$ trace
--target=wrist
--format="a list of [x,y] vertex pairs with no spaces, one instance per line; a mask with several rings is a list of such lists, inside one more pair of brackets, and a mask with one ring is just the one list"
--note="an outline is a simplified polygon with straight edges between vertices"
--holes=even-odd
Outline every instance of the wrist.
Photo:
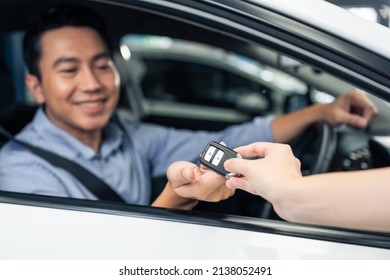
[[331,103],[327,103],[329,104],[316,104],[315,107],[317,107],[318,113],[317,121],[320,122],[325,122],[329,123],[329,118],[332,117],[332,110],[333,112],[331,105],[332,107]]
[[157,198],[152,204],[152,206],[157,207],[170,208],[177,209],[190,210],[194,208],[197,204],[198,200],[190,198],[188,198],[180,196],[174,191],[169,182],[168,182],[166,186],[159,196]]
[[327,109],[328,104],[315,104],[308,108],[308,110],[311,110],[310,114],[308,114],[308,115],[314,123],[317,122],[321,122],[326,121]]
[[305,180],[304,176],[299,178],[291,179],[287,181],[283,184],[283,188],[279,188],[277,193],[273,193],[271,201],[273,205],[275,212],[283,219],[290,222],[294,222],[297,221],[297,215],[305,208],[307,195],[305,194],[307,191],[305,184]]

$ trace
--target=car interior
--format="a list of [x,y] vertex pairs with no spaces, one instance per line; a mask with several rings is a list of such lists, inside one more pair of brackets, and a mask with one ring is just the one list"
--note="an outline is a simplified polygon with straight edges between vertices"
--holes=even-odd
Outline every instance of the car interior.
[[[233,36],[207,27],[207,21],[201,25],[192,24],[190,19],[184,20],[171,14],[154,13],[145,9],[110,5],[100,1],[83,1],[83,5],[90,6],[107,21],[110,37],[116,51],[113,55],[121,76],[121,98],[118,111],[128,120],[149,122],[179,128],[198,130],[216,130],[251,119],[256,115],[268,116],[288,113],[318,102],[326,102],[356,87],[353,83],[317,68],[303,61],[296,60],[268,45],[254,44],[248,39]],[[310,174],[322,172],[376,168],[390,165],[390,157],[388,135],[390,135],[388,103],[373,95],[371,99],[376,103],[380,113],[367,130],[362,130],[344,126],[332,127],[326,124],[315,124],[291,143],[295,154],[301,161],[303,174]],[[57,2],[79,4],[79,1],[40,1],[36,3],[18,0],[0,5],[0,125],[14,135],[31,120],[37,107],[32,101],[23,85],[24,70],[20,50],[22,34],[30,19]],[[236,54],[259,63],[264,75],[271,73],[288,81],[298,81],[302,87],[283,88],[281,83],[240,71],[224,61],[218,60],[200,56],[189,58],[178,52],[145,51],[127,43],[127,47],[134,50],[133,58],[125,59],[121,51],[125,36],[130,34],[143,35],[183,40],[222,50],[227,54]],[[279,219],[268,203],[261,198],[239,190],[234,197],[219,203],[200,203],[195,210],[274,219]],[[152,199],[157,196],[165,184],[166,178],[153,178],[154,184]],[[0,146],[8,140],[1,137]],[[249,106],[253,103],[258,105],[259,109]]]

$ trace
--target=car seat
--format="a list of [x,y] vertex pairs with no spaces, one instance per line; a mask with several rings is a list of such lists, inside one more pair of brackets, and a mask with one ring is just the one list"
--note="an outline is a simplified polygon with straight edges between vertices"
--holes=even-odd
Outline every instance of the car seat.
[[[143,100],[144,96],[138,80],[135,73],[130,70],[126,63],[128,63],[122,56],[119,52],[115,52],[113,56],[114,61],[119,73],[121,82],[120,85],[120,99],[118,105],[118,111],[123,119],[132,122],[136,122],[141,120],[145,114],[143,104]],[[134,61],[131,63],[135,63]]]
[[32,120],[38,107],[38,105],[33,102],[27,100],[27,98],[20,100],[17,99],[17,93],[14,82],[15,80],[10,70],[5,63],[5,62],[0,59],[0,125],[9,132],[14,135],[18,133],[22,128]]

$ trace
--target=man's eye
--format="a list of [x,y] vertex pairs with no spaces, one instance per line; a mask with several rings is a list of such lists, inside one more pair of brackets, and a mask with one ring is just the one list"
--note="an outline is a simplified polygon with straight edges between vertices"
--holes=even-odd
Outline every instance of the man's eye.
[[107,71],[111,69],[110,65],[108,64],[103,64],[105,65],[100,65],[96,66],[97,69],[101,71]]
[[61,73],[70,74],[74,73],[78,70],[75,68],[65,68],[60,70]]

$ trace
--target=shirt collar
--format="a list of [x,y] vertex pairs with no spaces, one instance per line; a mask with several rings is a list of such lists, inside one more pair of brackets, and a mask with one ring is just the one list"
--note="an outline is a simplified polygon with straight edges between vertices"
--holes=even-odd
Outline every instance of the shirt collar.
[[42,143],[49,144],[51,149],[55,151],[56,153],[67,157],[68,158],[75,159],[80,156],[87,159],[92,159],[97,157],[106,158],[117,149],[120,147],[123,142],[123,132],[117,124],[112,119],[103,129],[103,142],[100,149],[100,153],[96,153],[92,148],[84,144],[67,132],[53,124],[46,115],[42,107],[40,107],[37,112],[32,123],[33,128],[42,139]]

